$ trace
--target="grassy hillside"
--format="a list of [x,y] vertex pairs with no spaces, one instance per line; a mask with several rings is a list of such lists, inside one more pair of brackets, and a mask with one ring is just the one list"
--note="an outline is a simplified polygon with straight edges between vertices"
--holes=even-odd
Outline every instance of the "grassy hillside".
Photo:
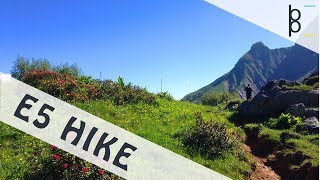
[[112,103],[100,101],[87,103],[77,103],[76,106],[119,126],[144,138],[164,147],[205,166],[235,179],[243,179],[248,172],[250,172],[250,164],[244,154],[239,154],[244,152],[229,152],[225,152],[224,157],[220,157],[215,159],[209,159],[196,152],[190,152],[181,142],[177,136],[180,132],[190,127],[195,125],[195,112],[201,112],[205,118],[220,123],[225,123],[230,133],[234,132],[244,137],[243,131],[239,128],[237,128],[226,119],[232,114],[226,111],[221,111],[221,108],[207,106],[197,105],[185,102],[171,101],[160,99],[158,99],[159,106],[157,107],[152,106],[141,103],[134,105],[115,107]]
[[[246,175],[250,172],[250,161],[241,149],[236,152],[227,152],[222,156],[214,159],[210,159],[196,152],[190,152],[181,142],[177,136],[180,132],[190,127],[195,125],[195,112],[201,112],[204,118],[220,123],[225,123],[230,133],[237,134],[244,139],[244,134],[242,130],[236,127],[226,119],[232,114],[226,111],[221,110],[221,108],[192,104],[187,102],[171,101],[158,98],[157,101],[159,105],[155,106],[142,103],[120,106],[116,106],[110,101],[92,101],[84,103],[75,103],[76,106],[86,111],[104,119],[138,135],[164,147],[192,160],[214,170],[234,179],[244,179]],[[50,152],[50,145],[42,142],[2,123],[0,125],[0,179],[22,178],[35,169],[34,166],[41,166],[48,158],[52,158]],[[33,152],[41,152],[41,155],[34,156]]]
[[[194,104],[187,102],[176,101],[169,95],[165,93],[155,94],[150,93],[145,89],[135,86],[130,83],[125,83],[123,79],[119,77],[117,82],[109,80],[96,80],[87,76],[79,75],[79,70],[74,66],[64,66],[52,67],[47,61],[39,60],[30,61],[25,59],[18,59],[13,70],[14,76],[24,82],[80,108],[88,112],[138,135],[159,145],[227,176],[234,179],[244,179],[251,171],[252,162],[242,148],[245,135],[243,130],[235,126],[227,120],[233,113],[223,109],[226,105],[220,105],[214,107]],[[0,179],[42,179],[46,178],[59,179],[96,179],[101,178],[106,179],[110,178],[115,179],[120,178],[110,173],[105,172],[100,168],[73,156],[35,138],[8,126],[0,122]],[[195,138],[199,144],[193,143]]]

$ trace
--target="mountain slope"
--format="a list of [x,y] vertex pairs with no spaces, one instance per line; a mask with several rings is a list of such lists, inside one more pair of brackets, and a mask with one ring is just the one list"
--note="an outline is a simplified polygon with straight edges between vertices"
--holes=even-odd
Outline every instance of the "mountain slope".
[[214,91],[221,91],[236,92],[240,97],[244,98],[244,94],[243,90],[246,84],[251,84],[255,94],[264,86],[267,81],[275,79],[301,80],[306,76],[315,71],[318,70],[319,62],[319,55],[297,44],[291,47],[274,49],[270,49],[261,42],[254,43],[250,50],[240,58],[233,69],[210,84],[200,89],[185,96],[181,101],[188,101],[198,103],[201,101],[201,97],[207,92]]

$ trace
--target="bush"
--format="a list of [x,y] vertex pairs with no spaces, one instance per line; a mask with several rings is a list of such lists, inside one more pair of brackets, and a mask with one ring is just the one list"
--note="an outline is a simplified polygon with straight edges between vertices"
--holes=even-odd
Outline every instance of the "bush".
[[173,101],[174,99],[171,95],[170,93],[166,92],[161,92],[157,94],[158,97],[162,99],[165,99],[169,101]]
[[57,72],[61,74],[66,74],[74,76],[79,76],[81,72],[81,70],[78,66],[77,64],[70,64],[72,65],[67,64],[59,65],[55,66],[51,65],[49,61],[45,59],[34,59],[30,60],[26,58],[20,56],[14,61],[14,65],[11,71],[11,75],[15,78],[21,80],[22,76],[32,70],[36,71],[41,70],[48,71],[48,70]]
[[67,64],[58,65],[53,67],[52,70],[57,72],[61,74],[68,74],[74,76],[80,76],[81,74],[81,70],[77,64],[74,64],[76,63],[70,65],[66,63]]
[[201,113],[196,113],[196,126],[189,129],[182,136],[182,141],[185,146],[195,151],[197,151],[201,154],[209,157],[210,158],[214,158],[223,155],[224,152],[231,150],[235,147],[235,142],[230,138],[225,125],[216,123],[212,121],[204,121],[202,117]]
[[48,60],[42,59],[34,59],[30,60],[22,57],[18,57],[14,64],[12,71],[11,70],[12,76],[22,81],[47,93],[68,102],[79,101],[81,102],[85,101],[103,99],[108,99],[113,101],[115,105],[119,105],[132,104],[141,102],[153,105],[157,104],[155,95],[137,86],[133,86],[131,83],[125,84],[123,78],[119,77],[117,83],[110,80],[101,81],[93,79],[89,76],[80,75],[82,70],[75,64],[66,64],[54,66],[51,65]]
[[273,129],[288,129],[292,127],[297,124],[301,123],[301,118],[299,117],[295,117],[289,114],[283,114],[283,112],[279,118],[271,118],[264,124],[267,126]]
[[157,105],[156,98],[157,97],[153,94],[148,92],[145,88],[141,88],[138,86],[133,86],[131,83],[125,84],[124,79],[120,77],[119,76],[117,84],[109,80],[104,82],[102,86],[102,94],[106,94],[109,95],[109,99],[113,100],[114,104],[116,105],[135,104],[141,102],[151,105]]
[[237,96],[233,94],[231,94],[225,91],[226,92],[220,92],[212,91],[208,93],[206,93],[204,94],[201,99],[201,103],[204,105],[207,105],[216,106],[220,104],[226,104],[232,101],[234,101],[238,100]]
[[[50,154],[51,158],[45,160],[43,166],[39,167],[31,167],[31,171],[26,175],[25,179],[122,179],[122,178],[104,170],[97,166],[85,161],[54,146],[51,146],[51,152]],[[37,156],[37,154],[34,155]]]
[[23,74],[27,73],[28,72],[33,69],[34,70],[41,70],[39,69],[47,70],[51,69],[51,66],[48,60],[44,59],[33,59],[30,61],[29,59],[19,56],[14,62],[13,69],[12,67],[11,73],[12,77],[13,77],[20,80]]
[[58,72],[49,70],[42,69],[36,70],[31,69],[30,71],[24,73],[21,78],[22,81],[47,93],[68,102],[82,102],[92,100],[97,100],[101,99],[106,100],[111,100],[116,105],[134,104],[140,102],[146,103],[151,105],[155,105],[157,104],[155,95],[150,93],[145,89],[143,89],[137,86],[132,86],[131,83],[125,85],[123,79],[119,77],[118,83],[108,80],[103,81],[95,80],[88,76],[75,76],[71,74],[62,74]]
[[87,101],[91,99],[99,99],[98,85],[97,83],[85,84],[83,83],[74,76],[67,74],[61,74],[57,72],[49,70],[39,69],[41,70],[33,70],[33,69],[28,72],[23,74],[21,78],[22,81],[30,85],[51,95],[61,99],[68,102],[75,101]]

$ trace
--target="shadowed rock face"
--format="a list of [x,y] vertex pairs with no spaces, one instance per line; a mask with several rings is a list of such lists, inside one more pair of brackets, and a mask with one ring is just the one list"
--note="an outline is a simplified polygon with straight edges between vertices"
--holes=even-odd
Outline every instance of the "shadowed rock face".
[[309,91],[287,89],[286,86],[291,86],[298,85],[301,83],[284,80],[275,81],[270,81],[267,85],[263,87],[261,91],[250,101],[246,101],[240,104],[238,110],[240,115],[247,116],[275,116],[279,115],[293,105],[301,103],[307,107],[319,107],[319,92],[316,90]]

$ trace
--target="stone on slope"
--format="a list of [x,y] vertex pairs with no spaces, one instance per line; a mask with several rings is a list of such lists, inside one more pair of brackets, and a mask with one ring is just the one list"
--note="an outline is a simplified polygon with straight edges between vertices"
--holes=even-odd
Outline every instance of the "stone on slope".
[[295,108],[298,112],[299,115],[304,111],[302,110],[303,106],[301,105],[295,105],[301,103],[307,107],[319,107],[319,92],[315,90],[309,91],[300,90],[292,89],[288,89],[287,87],[300,85],[300,83],[292,81],[282,80],[275,80],[267,83],[262,89],[252,100],[243,102],[239,105],[238,110],[239,114],[245,116],[275,116],[279,115],[284,112],[291,107],[291,109]]

